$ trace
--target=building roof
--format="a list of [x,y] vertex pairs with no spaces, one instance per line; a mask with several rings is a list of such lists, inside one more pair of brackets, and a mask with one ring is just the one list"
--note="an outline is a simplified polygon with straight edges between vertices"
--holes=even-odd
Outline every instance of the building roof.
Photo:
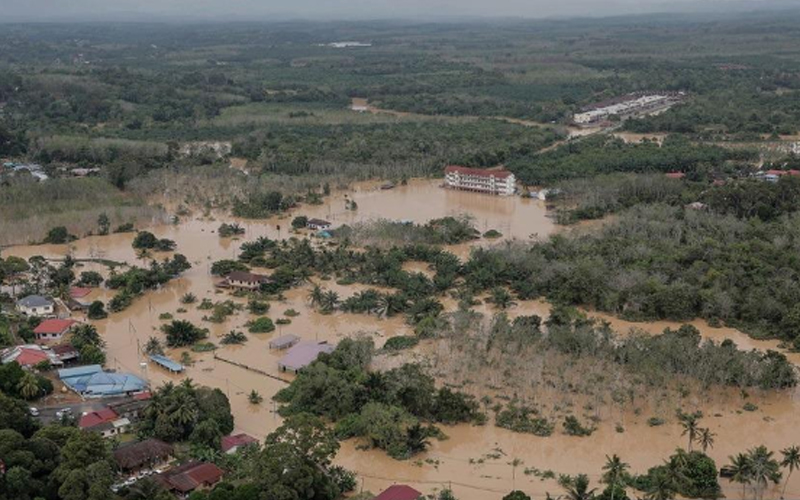
[[113,452],[114,459],[120,468],[125,469],[131,469],[139,467],[153,461],[172,455],[174,451],[173,446],[157,439],[152,438],[143,441],[120,447]]
[[258,441],[257,439],[243,433],[235,435],[231,435],[222,437],[221,442],[221,448],[223,452],[227,452],[231,449],[250,444],[257,443]]
[[768,175],[782,176],[787,175],[795,176],[800,175],[800,171],[796,170],[776,170],[772,169],[774,170],[769,170],[765,173]]
[[29,308],[38,307],[51,306],[54,304],[52,300],[48,298],[38,295],[29,295],[17,301],[17,305],[23,307]]
[[175,372],[181,372],[184,370],[184,366],[181,364],[172,360],[165,356],[157,354],[153,354],[149,356],[152,361],[170,371]]
[[392,485],[372,500],[418,500],[422,495],[422,493],[406,485]]
[[46,319],[39,324],[34,330],[34,334],[64,334],[70,327],[76,323],[76,321],[69,319]]
[[21,366],[34,366],[45,361],[49,362],[50,360],[49,356],[44,351],[27,348],[21,348],[18,354],[14,360]]
[[312,218],[307,221],[307,225],[311,225],[320,226],[326,225],[330,226],[331,222],[322,219]]
[[260,283],[268,281],[268,277],[263,275],[242,271],[233,271],[226,276],[227,279],[231,281],[247,282],[252,283]]
[[92,292],[92,288],[78,287],[70,287],[70,295],[73,299],[77,299],[86,297]]
[[79,356],[79,352],[75,347],[70,344],[59,344],[51,347],[51,351],[62,360],[67,359],[71,359]]
[[289,349],[287,353],[279,362],[279,366],[294,371],[298,371],[312,363],[322,353],[330,353],[334,350],[334,346],[326,343],[308,342],[300,342]]
[[294,345],[300,340],[299,336],[292,334],[287,334],[276,338],[268,342],[269,347],[275,349],[285,349]]
[[81,416],[79,423],[79,427],[83,429],[93,427],[103,423],[111,422],[115,420],[120,416],[111,408],[104,408],[100,410],[91,412]]
[[159,475],[158,479],[163,485],[169,489],[185,493],[192,491],[202,485],[212,485],[220,481],[223,475],[223,471],[218,467],[212,463],[196,462],[189,462],[189,463],[173,468]]
[[682,179],[684,178],[686,174],[682,172],[669,172],[664,175],[667,177],[673,179]]
[[81,394],[89,396],[107,396],[142,391],[147,387],[146,382],[135,375],[123,373],[104,372],[99,364],[59,370],[59,378],[71,389]]
[[459,166],[453,165],[445,167],[445,173],[458,173],[464,175],[472,175],[488,177],[502,178],[504,179],[514,174],[508,170],[502,169],[493,170],[489,169],[482,169]]

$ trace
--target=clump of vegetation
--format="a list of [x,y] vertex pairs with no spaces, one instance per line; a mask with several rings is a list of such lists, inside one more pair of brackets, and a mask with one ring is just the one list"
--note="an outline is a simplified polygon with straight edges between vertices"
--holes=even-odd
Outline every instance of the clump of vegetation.
[[147,231],[139,231],[131,244],[133,248],[139,250],[152,250],[164,252],[173,251],[176,247],[176,243],[172,240],[164,238],[159,240],[155,235]]
[[291,319],[287,318],[280,318],[275,321],[275,323],[278,325],[287,325],[291,324]]
[[383,347],[383,349],[391,351],[396,351],[411,348],[417,345],[419,341],[419,337],[407,336],[395,336],[387,339]]
[[575,436],[587,436],[591,435],[594,431],[596,427],[587,427],[580,423],[580,422],[574,415],[569,415],[564,418],[563,425],[564,433],[568,435]]
[[104,319],[108,317],[108,313],[106,312],[104,303],[98,300],[94,300],[90,305],[87,311],[87,317],[92,320],[97,320]]
[[171,313],[167,312],[159,314],[159,320],[169,320],[173,319],[173,315]]
[[168,324],[162,325],[161,330],[166,334],[168,347],[178,347],[189,346],[208,337],[208,330],[200,328],[185,320],[174,320]]
[[192,266],[182,254],[175,254],[172,259],[161,262],[153,262],[148,269],[133,267],[123,273],[113,273],[106,281],[106,286],[111,289],[120,290],[109,303],[109,311],[116,312],[124,310],[132,303],[134,298],[140,295],[146,290],[155,288],[168,282],[190,268]]
[[219,301],[213,305],[211,316],[204,316],[203,320],[218,324],[223,322],[230,316],[235,314],[243,308],[241,304],[236,303],[231,300]]
[[517,432],[529,433],[534,435],[543,437],[550,436],[554,429],[554,424],[546,418],[536,416],[537,412],[533,409],[515,402],[510,402],[507,406],[497,413],[496,418],[496,426]]
[[249,394],[248,396],[248,400],[250,404],[257,405],[261,404],[263,402],[263,398],[256,390],[252,390]]
[[483,233],[483,237],[487,239],[496,239],[502,237],[502,233],[494,229],[491,229]]
[[185,294],[179,299],[181,303],[186,305],[195,303],[197,300],[197,296],[190,292]]
[[299,316],[300,314],[299,312],[293,309],[286,309],[288,310],[284,311],[284,316],[290,317],[291,318]]
[[221,339],[220,343],[226,345],[241,344],[246,343],[247,339],[246,335],[242,332],[234,330],[225,334]]
[[245,234],[245,229],[237,223],[233,223],[229,224],[227,223],[222,223],[219,227],[217,231],[220,237],[229,237],[241,235]]
[[270,309],[270,305],[268,302],[260,301],[253,299],[248,302],[247,308],[250,313],[256,315],[263,315],[267,313]]
[[254,320],[247,322],[246,325],[250,333],[270,333],[274,331],[276,327],[270,318],[266,317],[261,317]]

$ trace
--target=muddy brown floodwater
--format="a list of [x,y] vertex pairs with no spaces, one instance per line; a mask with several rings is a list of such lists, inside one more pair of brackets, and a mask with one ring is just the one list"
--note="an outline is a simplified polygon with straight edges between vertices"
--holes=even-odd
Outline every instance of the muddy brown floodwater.
[[[172,375],[145,360],[139,349],[152,335],[161,338],[159,314],[166,312],[210,329],[211,340],[218,344],[217,356],[289,380],[292,376],[280,373],[275,365],[280,355],[268,349],[268,340],[284,333],[294,333],[306,339],[335,341],[348,336],[371,335],[379,347],[388,336],[412,333],[402,318],[380,319],[370,316],[340,313],[321,315],[309,308],[306,297],[312,284],[288,292],[284,301],[273,301],[268,315],[275,321],[291,308],[301,314],[271,334],[248,334],[248,342],[241,346],[220,346],[216,338],[234,329],[245,331],[244,323],[252,318],[245,310],[218,325],[202,321],[205,312],[180,304],[180,297],[188,292],[215,301],[229,299],[244,304],[245,300],[216,291],[209,267],[217,259],[235,258],[242,242],[260,237],[285,238],[291,217],[301,214],[328,219],[336,225],[380,218],[425,222],[433,218],[464,213],[474,216],[479,230],[496,229],[506,238],[546,237],[555,229],[541,202],[517,197],[505,198],[440,189],[439,181],[413,180],[392,190],[380,190],[377,183],[362,183],[345,192],[336,191],[322,205],[301,207],[284,217],[261,221],[240,221],[247,233],[239,240],[219,238],[215,232],[222,220],[190,219],[173,226],[156,226],[150,229],[158,236],[176,240],[179,251],[191,261],[193,268],[159,290],[149,291],[126,310],[94,323],[107,344],[108,367],[143,375],[154,386],[188,377],[200,384],[219,388],[229,395],[238,430],[262,438],[281,424],[269,399],[287,383],[229,364],[208,353],[190,353],[195,362],[183,375]],[[602,420],[597,431],[589,437],[568,437],[557,431],[549,438],[514,433],[488,425],[481,427],[462,425],[443,428],[449,439],[432,443],[431,449],[414,460],[397,462],[379,451],[357,451],[355,441],[344,442],[336,462],[355,470],[363,483],[359,487],[376,492],[393,483],[407,483],[426,493],[450,486],[461,500],[497,500],[516,487],[540,498],[545,491],[559,493],[557,483],[523,473],[527,467],[569,474],[587,473],[596,484],[606,455],[616,453],[631,464],[632,472],[643,472],[686,443],[675,421],[659,427],[647,426],[648,411],[627,413]],[[699,397],[691,406],[704,411],[703,423],[717,434],[715,447],[708,452],[721,466],[729,455],[763,443],[775,451],[800,441],[800,421],[795,392],[751,395],[760,408],[754,412],[741,411],[742,402],[732,397],[712,404]],[[84,238],[69,245],[16,246],[4,250],[6,256],[61,258],[69,252],[78,258],[102,258],[142,265],[131,247],[133,233]],[[775,343],[754,341],[732,328],[716,329],[695,322],[705,337],[717,340],[730,337],[743,348],[776,348]],[[679,325],[665,322],[634,324],[595,313],[623,332],[634,326],[654,333]],[[531,314],[548,315],[549,305],[541,301],[522,301],[508,315]],[[366,287],[357,285],[340,286],[331,281],[320,281],[321,286],[336,290],[344,298]],[[246,394],[255,389],[266,399],[262,405],[249,405]],[[741,488],[721,480],[727,497],[740,498]],[[788,486],[788,497],[800,497],[800,474]],[[449,248],[464,257],[471,246],[489,244],[484,241]],[[344,210],[345,194],[357,201],[358,211]],[[92,297],[107,301],[114,292],[98,289]],[[406,263],[407,270],[427,272],[423,263]],[[424,358],[430,346],[423,345],[411,355]],[[615,432],[614,420],[625,421],[625,433]],[[109,271],[95,263],[82,269],[95,269],[107,276]],[[491,306],[483,304],[477,308],[487,316],[493,313]],[[167,354],[177,361],[183,352],[174,349]],[[778,489],[767,491],[765,498],[778,497]],[[516,470],[509,463],[516,458],[523,462]],[[790,355],[793,362],[800,362],[800,355]],[[451,309],[456,305],[448,300],[445,305]]]

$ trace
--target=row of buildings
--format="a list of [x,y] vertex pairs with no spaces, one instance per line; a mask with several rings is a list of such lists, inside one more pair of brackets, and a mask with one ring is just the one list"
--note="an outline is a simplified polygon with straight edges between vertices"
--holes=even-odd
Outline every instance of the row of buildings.
[[482,169],[452,165],[445,167],[445,173],[444,186],[449,189],[471,191],[503,196],[508,196],[516,194],[516,176],[511,172],[504,169]]
[[577,125],[585,126],[599,123],[608,119],[613,116],[624,118],[665,109],[677,103],[685,97],[684,92],[659,92],[657,93],[635,93],[603,101],[584,108],[578,113],[573,114],[573,122]]

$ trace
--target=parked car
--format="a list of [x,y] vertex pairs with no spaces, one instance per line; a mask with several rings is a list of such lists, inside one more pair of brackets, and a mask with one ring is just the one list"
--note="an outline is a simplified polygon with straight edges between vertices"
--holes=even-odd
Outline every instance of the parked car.
[[40,415],[40,413],[38,409],[34,407],[30,407],[29,410],[30,415],[35,417]]

